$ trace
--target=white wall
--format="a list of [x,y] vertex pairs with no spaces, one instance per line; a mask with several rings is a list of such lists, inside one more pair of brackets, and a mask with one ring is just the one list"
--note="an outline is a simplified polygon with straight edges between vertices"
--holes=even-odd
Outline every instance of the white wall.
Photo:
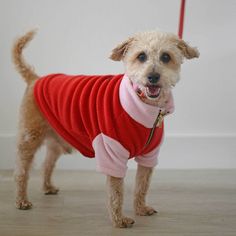
[[[0,168],[12,168],[14,164],[14,146],[17,122],[17,112],[25,85],[13,68],[10,53],[12,44],[15,38],[31,28],[39,27],[38,34],[25,53],[27,59],[36,69],[37,73],[42,75],[53,72],[60,72],[73,74],[80,73],[90,74],[117,73],[122,72],[122,65],[109,60],[108,56],[110,51],[116,44],[135,32],[150,29],[160,28],[168,31],[177,32],[179,12],[179,0],[149,0],[145,1],[129,0],[102,0],[98,1],[86,0],[49,0],[34,1],[30,0],[14,0],[8,1],[0,0],[0,159]],[[236,40],[236,0],[223,1],[217,0],[209,0],[201,1],[187,0],[184,35],[184,39],[199,48],[201,54],[200,59],[186,62],[182,68],[182,79],[174,91],[176,110],[175,114],[168,118],[166,124],[166,131],[167,137],[161,154],[160,167],[165,168],[236,168],[236,122],[236,75],[235,68],[236,48],[235,44]],[[94,168],[94,162],[83,158],[76,158],[64,158],[58,162],[60,168]]]

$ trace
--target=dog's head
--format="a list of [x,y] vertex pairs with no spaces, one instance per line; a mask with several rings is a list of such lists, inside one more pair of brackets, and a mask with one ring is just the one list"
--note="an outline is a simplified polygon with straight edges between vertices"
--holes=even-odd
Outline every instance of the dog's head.
[[144,93],[143,101],[149,104],[162,107],[165,103],[171,88],[180,80],[180,68],[184,58],[191,59],[199,56],[199,53],[197,49],[189,46],[186,42],[180,39],[175,35],[170,33],[154,31],[149,32],[145,32],[139,33],[129,38],[114,48],[110,57],[113,60],[118,61],[122,60],[124,62],[126,74],[132,82],[135,90]]

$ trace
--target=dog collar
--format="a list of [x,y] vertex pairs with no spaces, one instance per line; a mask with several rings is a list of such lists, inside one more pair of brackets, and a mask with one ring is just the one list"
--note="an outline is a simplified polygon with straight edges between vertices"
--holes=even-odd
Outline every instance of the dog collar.
[[137,89],[136,94],[137,92],[137,95],[141,98],[147,98],[145,94],[141,89]]

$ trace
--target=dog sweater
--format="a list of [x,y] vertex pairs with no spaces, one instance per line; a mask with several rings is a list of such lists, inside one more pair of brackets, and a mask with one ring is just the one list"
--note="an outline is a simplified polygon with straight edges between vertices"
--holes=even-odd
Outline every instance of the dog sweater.
[[[34,91],[34,97],[39,109],[49,123],[62,138],[78,150],[85,156],[90,157],[95,157],[98,171],[116,177],[124,177],[126,172],[128,159],[134,157],[140,165],[148,167],[154,167],[157,163],[157,158],[160,145],[162,141],[164,128],[163,121],[161,127],[156,127],[151,141],[149,145],[145,146],[156,118],[160,112],[160,108],[143,103],[137,95],[132,86],[131,82],[128,77],[122,74],[118,75],[93,76],[77,75],[52,74],[40,78],[35,82]],[[171,92],[170,97],[165,109],[167,113],[172,113],[174,108]]]

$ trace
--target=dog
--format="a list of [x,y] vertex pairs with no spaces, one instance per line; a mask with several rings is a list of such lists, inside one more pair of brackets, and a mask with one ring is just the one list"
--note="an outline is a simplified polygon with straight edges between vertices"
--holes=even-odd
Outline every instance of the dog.
[[17,153],[15,174],[16,188],[16,207],[23,210],[30,209],[32,205],[27,196],[27,184],[29,176],[29,172],[35,153],[41,145],[46,144],[47,152],[44,164],[43,187],[45,194],[57,194],[59,190],[52,184],[51,177],[56,162],[60,155],[70,153],[76,148],[87,157],[95,157],[98,170],[107,175],[108,203],[109,213],[113,226],[123,228],[130,227],[134,224],[134,220],[123,215],[122,211],[123,197],[123,181],[127,167],[126,166],[128,159],[134,157],[138,164],[134,196],[134,209],[136,214],[142,216],[149,216],[155,214],[156,210],[146,204],[146,198],[154,166],[157,164],[157,158],[162,141],[164,128],[163,121],[164,116],[173,112],[174,108],[172,89],[180,79],[180,68],[184,58],[190,59],[199,57],[199,52],[177,36],[171,33],[156,31],[150,31],[138,33],[124,41],[113,49],[110,58],[115,61],[123,61],[125,69],[124,74],[116,75],[96,76],[53,74],[42,77],[38,76],[31,67],[25,61],[22,55],[23,49],[34,36],[35,31],[30,31],[16,41],[13,50],[13,61],[17,70],[26,82],[27,86],[22,102],[20,110],[19,128],[17,142]]

